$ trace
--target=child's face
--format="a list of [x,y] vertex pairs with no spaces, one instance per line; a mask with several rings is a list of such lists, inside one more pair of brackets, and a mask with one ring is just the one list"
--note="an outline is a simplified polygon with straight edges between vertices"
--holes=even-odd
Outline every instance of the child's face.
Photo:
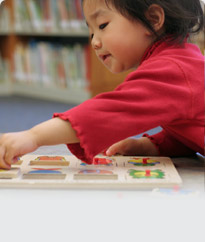
[[132,21],[124,17],[111,6],[108,7],[103,0],[84,0],[84,5],[83,3],[85,17],[88,25],[92,41],[92,45],[98,57],[101,61],[111,72],[115,73],[119,73],[130,69],[138,66],[142,58],[145,51],[151,44],[153,40],[152,36],[148,29],[141,24],[140,22]]

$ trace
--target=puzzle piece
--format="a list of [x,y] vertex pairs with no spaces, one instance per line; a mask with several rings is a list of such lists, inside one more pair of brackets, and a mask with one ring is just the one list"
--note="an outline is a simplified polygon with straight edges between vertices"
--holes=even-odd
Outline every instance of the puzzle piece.
[[19,176],[20,170],[21,169],[15,168],[11,168],[10,170],[6,170],[0,169],[0,179],[8,179],[17,178]]
[[65,161],[66,160],[65,157],[61,156],[39,156],[34,160],[39,161],[53,161],[51,160],[58,161]]
[[34,168],[34,169],[28,172],[29,173],[24,173],[23,175],[23,179],[54,179],[52,180],[57,179],[65,179],[66,175],[67,174],[63,174],[60,170],[61,169],[48,169],[38,168]]
[[112,171],[102,170],[98,169],[90,170],[84,169],[86,170],[81,170],[76,174],[74,174],[74,179],[77,180],[99,180],[97,179],[103,180],[107,179],[112,180],[116,180],[118,179],[118,175],[113,173]]
[[36,160],[31,160],[30,163],[31,166],[69,166],[70,162],[66,160],[63,156],[40,156],[35,159]]
[[38,160],[31,160],[29,164],[32,166],[69,166],[70,162],[69,161],[65,161],[51,160],[42,160],[44,161]]
[[151,166],[155,166],[161,163],[155,159],[147,158],[138,158],[134,157],[130,159],[125,163],[125,166],[140,166],[144,167]]
[[87,164],[87,163],[83,161],[82,160],[80,165],[81,167],[83,166],[91,168],[101,167],[105,166],[103,167],[113,167],[114,165],[114,159],[112,158],[99,157],[95,157],[93,160],[93,163],[91,164]]
[[132,169],[128,171],[129,174],[132,178],[137,179],[163,179],[165,175],[164,172],[158,169],[159,170],[138,170]]

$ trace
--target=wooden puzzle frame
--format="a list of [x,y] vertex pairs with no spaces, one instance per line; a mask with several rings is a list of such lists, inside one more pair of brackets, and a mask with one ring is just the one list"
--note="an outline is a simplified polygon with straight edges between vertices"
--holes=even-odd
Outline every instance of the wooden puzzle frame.
[[94,163],[92,165],[88,165],[73,156],[57,156],[25,155],[14,165],[10,171],[4,171],[0,170],[0,187],[13,188],[78,188],[82,189],[86,188],[107,189],[142,189],[151,188],[181,186],[182,181],[171,159],[167,157],[144,157],[122,156],[115,156],[111,157],[99,156],[94,159]]

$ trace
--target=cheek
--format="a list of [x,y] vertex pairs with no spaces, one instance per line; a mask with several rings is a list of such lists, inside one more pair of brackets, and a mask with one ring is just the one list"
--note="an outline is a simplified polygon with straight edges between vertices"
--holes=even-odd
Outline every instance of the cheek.
[[126,48],[124,44],[124,42],[123,44],[121,40],[120,42],[120,38],[117,38],[113,37],[115,38],[108,36],[110,37],[105,37],[104,40],[104,46],[113,56],[118,57],[122,56],[126,54]]
[[132,49],[133,44],[133,40],[130,39],[129,36],[127,36],[121,33],[121,31],[116,32],[111,35],[107,36],[105,36],[105,43],[107,47],[111,50],[116,54],[122,54],[126,55],[127,51],[131,51],[129,50]]
[[120,61],[122,61],[129,60],[133,54],[133,50],[129,47],[131,46],[127,46],[120,41],[115,45],[113,45],[113,53],[114,57],[115,57]]

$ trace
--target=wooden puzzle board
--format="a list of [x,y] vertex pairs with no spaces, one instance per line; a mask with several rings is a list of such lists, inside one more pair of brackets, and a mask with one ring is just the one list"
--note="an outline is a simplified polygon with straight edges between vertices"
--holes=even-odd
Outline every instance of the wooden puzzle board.
[[115,156],[111,157],[99,156],[94,159],[94,165],[88,165],[80,160],[73,156],[59,156],[25,155],[19,159],[18,163],[12,166],[12,169],[8,171],[0,170],[0,187],[23,188],[94,188],[101,188],[105,189],[122,188],[132,189],[135,188],[139,189],[163,187],[173,187],[182,183],[181,179],[170,158],[166,157],[144,157],[122,156]]

